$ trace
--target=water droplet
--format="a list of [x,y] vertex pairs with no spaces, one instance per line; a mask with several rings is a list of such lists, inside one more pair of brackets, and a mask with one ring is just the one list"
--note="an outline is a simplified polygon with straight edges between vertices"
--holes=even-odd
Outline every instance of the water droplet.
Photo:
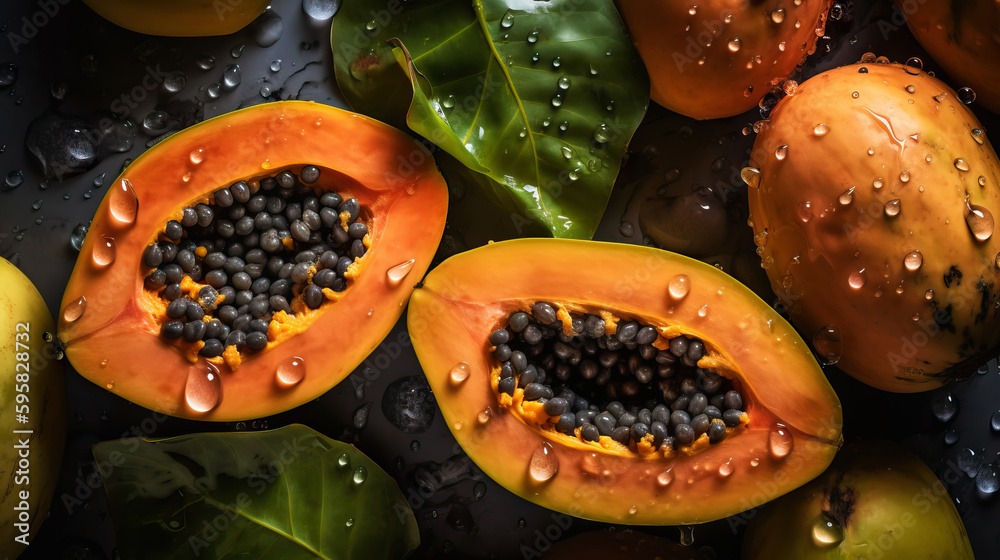
[[964,448],[957,453],[956,461],[958,468],[970,478],[974,478],[979,471],[982,465],[982,458],[978,456],[971,448]]
[[775,149],[774,155],[776,159],[780,161],[785,159],[787,155],[788,145],[782,145]]
[[227,89],[232,89],[238,86],[241,82],[241,70],[239,64],[232,64],[227,66],[223,73],[222,85]]
[[958,441],[959,437],[958,431],[953,428],[949,428],[944,431],[943,440],[946,445],[954,445]]
[[635,232],[635,228],[633,223],[629,221],[620,221],[618,230],[620,234],[625,237],[629,237],[633,236]]
[[259,93],[262,98],[267,98],[271,95],[272,91],[269,85],[265,84],[260,87]]
[[785,11],[783,8],[779,8],[772,11],[770,15],[771,19],[774,23],[779,24],[783,22],[785,18]]
[[910,174],[908,170],[904,170],[900,175],[900,181],[904,183],[907,183],[910,179]]
[[571,78],[563,76],[558,79],[557,84],[558,87],[563,90],[568,90],[571,85]]
[[67,307],[63,309],[63,320],[66,322],[73,322],[79,319],[85,311],[87,302],[86,297],[82,296],[65,306]]
[[801,221],[805,223],[810,221],[813,216],[812,210],[812,206],[810,201],[803,201],[798,204],[796,209],[798,216]]
[[741,171],[741,178],[750,188],[758,188],[760,179],[760,169],[753,167],[744,167]]
[[216,407],[221,397],[221,381],[218,370],[212,363],[202,363],[190,368],[184,391],[187,406],[196,412],[207,412]]
[[137,215],[139,202],[131,183],[128,179],[122,179],[117,187],[114,188],[110,194],[111,199],[109,205],[112,216],[118,221],[125,224],[129,224],[133,223]]
[[512,27],[514,23],[514,15],[511,10],[507,10],[501,19],[500,24],[501,28],[508,29]]
[[954,160],[954,164],[955,168],[961,171],[966,172],[970,170],[970,167],[967,161],[962,158],[958,158]]
[[1000,409],[999,411],[994,412],[990,419],[990,423],[991,429],[995,432],[1000,432]]
[[[918,270],[922,265],[923,260],[922,255],[919,250],[913,250],[904,257],[904,265],[907,270],[912,271]],[[929,290],[932,294],[934,293]]]
[[840,543],[844,540],[844,532],[843,527],[830,518],[825,514],[821,514],[813,524],[812,537],[814,542],[817,546],[825,548],[832,547]]
[[419,451],[420,447],[420,442],[417,440],[412,440],[410,444],[410,450],[415,453]]
[[269,68],[271,72],[279,72],[281,68],[281,62],[283,62],[279,59],[276,59],[270,63]]
[[690,278],[685,274],[679,274],[672,277],[668,283],[668,292],[670,299],[674,302],[679,302],[686,298],[690,291]]
[[43,199],[38,199],[32,203],[32,209],[34,210],[38,210],[42,207],[43,203]]
[[563,98],[562,94],[558,93],[553,96],[551,100],[551,104],[552,106],[557,108],[561,106],[563,102]]
[[214,68],[215,64],[215,57],[208,53],[202,53],[196,60],[196,65],[201,69],[206,71]]
[[697,311],[698,316],[703,318],[707,316],[708,314],[708,305],[706,304],[699,308],[698,313]]
[[967,105],[973,103],[976,99],[976,94],[972,88],[966,87],[961,87],[957,92],[958,97],[961,102]]
[[144,129],[148,134],[155,135],[161,134],[168,129],[170,122],[169,114],[163,111],[157,110],[152,110],[144,116],[142,125]]
[[551,65],[552,64],[553,68],[559,68],[561,65],[561,58],[557,55],[552,61]]
[[941,422],[948,422],[955,416],[958,411],[958,404],[951,393],[944,393],[935,397],[932,401],[931,406],[931,410],[934,416]]
[[866,278],[865,269],[861,269],[860,271],[851,272],[848,279],[849,286],[854,289],[859,289],[863,287],[866,282]]
[[415,262],[415,258],[410,260],[400,263],[392,267],[387,270],[387,279],[391,285],[398,285],[410,272]]
[[873,187],[876,189],[880,189],[884,186],[884,182],[883,178],[879,177],[873,181]]
[[487,407],[481,411],[477,414],[477,422],[481,425],[486,425],[492,418],[493,413],[491,408]]
[[853,202],[853,193],[856,187],[852,187],[844,192],[839,196],[838,200],[841,205],[847,206]]
[[832,324],[830,324],[818,330],[813,337],[813,344],[816,351],[822,359],[825,364],[830,365],[836,364],[840,359],[842,355],[842,336],[839,328]]
[[451,370],[449,376],[451,383],[456,386],[460,385],[467,380],[471,372],[471,368],[469,364],[463,361],[455,365]]
[[276,370],[276,377],[279,385],[286,387],[294,386],[302,381],[306,373],[306,368],[303,357],[293,357],[288,359],[279,365]]
[[345,452],[338,457],[338,465],[341,467],[347,467],[350,463],[350,458]]
[[659,473],[656,478],[656,484],[660,487],[667,487],[672,483],[674,479],[674,475],[672,471],[672,467],[671,467]]
[[535,30],[531,30],[528,34],[526,38],[527,43],[531,44],[535,44],[539,39],[539,31]]
[[981,468],[976,476],[975,483],[978,490],[984,494],[992,494],[1000,490],[1000,475],[995,465],[990,464]]
[[742,46],[742,41],[737,37],[733,37],[735,38],[730,39],[728,43],[728,47],[729,51],[734,53],[739,51]]
[[781,424],[777,424],[768,434],[768,445],[770,453],[774,458],[778,459],[786,457],[792,451],[794,444],[794,439],[789,429],[785,426]]
[[966,199],[967,212],[965,217],[967,225],[970,231],[978,241],[984,241],[989,239],[992,235],[994,228],[994,219],[991,213],[984,207],[970,203],[968,195],[967,194]]
[[976,128],[971,130],[971,134],[973,138],[977,144],[983,145],[985,141],[985,137],[982,129]]
[[114,262],[116,258],[116,244],[114,238],[109,236],[102,236],[95,241],[92,256],[93,261],[97,266],[102,267],[108,266]]
[[727,462],[720,465],[718,469],[718,473],[720,477],[725,478],[729,477],[733,473],[734,469],[732,462],[734,461],[731,457]]
[[986,179],[984,175],[980,175],[978,179],[978,183],[980,187],[985,187],[986,183]]
[[679,544],[688,547],[693,545],[694,541],[694,530],[693,526],[687,525],[683,525],[678,527],[680,535],[679,536]]
[[[88,226],[82,223],[78,223],[71,233],[70,240],[70,244],[73,249],[77,251],[81,250],[85,237],[88,231]],[[998,262],[998,266],[1000,266],[1000,255],[999,253],[997,258]]]
[[324,21],[333,17],[337,12],[341,4],[341,0],[303,0],[302,5],[303,11],[312,19],[320,21]]
[[897,216],[900,212],[901,207],[901,203],[900,199],[893,199],[884,204],[884,212],[887,216],[892,217]]
[[601,171],[603,168],[603,163],[599,159],[593,158],[588,161],[588,169],[592,172],[596,173]]
[[593,137],[596,142],[603,144],[608,142],[611,138],[610,132],[606,124],[598,124],[593,133]]
[[485,495],[487,491],[487,487],[485,483],[480,481],[474,485],[473,490],[473,496],[475,501],[481,500]]
[[163,81],[163,88],[169,93],[176,93],[182,90],[186,84],[186,75],[180,71],[174,71],[166,76]]
[[367,469],[363,466],[358,466],[354,471],[352,477],[353,482],[359,485],[365,482],[367,475]]
[[235,46],[230,50],[230,54],[233,59],[237,59],[242,55],[245,45],[242,44]]
[[5,179],[4,191],[12,189],[17,187],[22,184],[24,179],[24,175],[22,171],[18,170],[15,170],[8,173]]
[[572,149],[567,146],[562,146],[561,148],[561,152],[564,158],[568,160],[572,158],[573,154]]
[[552,445],[548,442],[543,442],[534,450],[528,466],[529,475],[534,482],[543,483],[553,478],[557,472],[559,467],[559,462]]
[[198,148],[191,151],[189,155],[189,158],[192,164],[198,165],[204,161],[204,148]]

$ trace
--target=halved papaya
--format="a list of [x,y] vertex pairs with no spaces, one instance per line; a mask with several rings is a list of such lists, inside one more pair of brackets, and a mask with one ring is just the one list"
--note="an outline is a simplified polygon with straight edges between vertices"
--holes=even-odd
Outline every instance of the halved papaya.
[[316,103],[291,101],[260,105],[220,116],[171,136],[132,163],[110,188],[90,227],[61,305],[58,333],[70,362],[84,377],[142,406],[175,416],[221,421],[253,418],[280,412],[317,397],[348,375],[386,335],[401,314],[413,286],[428,269],[444,227],[448,191],[427,150],[413,138],[370,118]]
[[814,478],[831,462],[841,440],[841,404],[806,345],[789,324],[748,289],[709,265],[672,253],[639,246],[572,240],[524,239],[492,244],[452,257],[431,271],[411,299],[407,325],[418,357],[450,430],[469,456],[495,481],[531,502],[578,517],[631,524],[686,524],[710,521],[757,506]]

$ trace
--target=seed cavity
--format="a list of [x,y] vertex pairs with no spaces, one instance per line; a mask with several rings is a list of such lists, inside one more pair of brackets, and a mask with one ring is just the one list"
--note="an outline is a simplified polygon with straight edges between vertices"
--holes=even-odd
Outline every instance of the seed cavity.
[[[331,191],[318,191],[309,186],[319,180],[320,167],[306,164],[298,175],[287,169],[257,180],[239,181],[183,208],[175,218],[166,222],[155,241],[145,248],[140,259],[148,270],[143,285],[165,309],[160,332],[165,339],[178,341],[190,360],[197,361],[199,357],[235,370],[247,353],[257,352],[306,327],[321,306],[338,299],[357,274],[371,241],[359,201]],[[280,386],[296,385],[305,374],[304,363],[298,358],[279,367],[276,376]],[[401,279],[409,270],[388,273]]]
[[488,335],[488,347],[496,361],[492,378],[500,404],[552,437],[568,437],[612,451],[671,457],[678,453],[694,454],[737,433],[750,419],[744,411],[743,396],[732,381],[714,370],[728,371],[728,365],[699,338],[681,334],[676,327],[658,327],[639,320],[617,317],[610,311],[572,311],[548,302],[536,302],[526,309],[510,313],[505,324]]

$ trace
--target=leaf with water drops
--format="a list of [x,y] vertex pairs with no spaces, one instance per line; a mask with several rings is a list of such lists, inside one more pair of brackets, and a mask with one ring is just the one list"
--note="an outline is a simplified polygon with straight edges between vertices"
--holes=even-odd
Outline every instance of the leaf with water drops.
[[411,510],[393,478],[353,446],[330,439],[300,424],[269,431],[198,434],[160,440],[122,439],[96,444],[93,452],[99,464],[116,465],[103,476],[122,558],[162,559],[195,557],[210,558],[356,559],[379,558],[402,558],[419,544],[418,530]]
[[[612,2],[605,0],[554,0],[550,2],[514,3],[502,0],[479,0],[470,5],[454,0],[415,0],[403,6],[402,14],[384,21],[370,18],[374,5],[363,0],[347,1],[335,20],[332,37],[336,73],[341,89],[354,108],[391,123],[399,123],[399,97],[404,93],[389,57],[405,71],[409,108],[405,123],[484,178],[476,183],[484,186],[497,203],[547,227],[556,237],[591,237],[602,214],[621,163],[623,153],[648,104],[648,80],[639,57],[632,46]],[[390,53],[384,44],[387,39],[395,46]]]

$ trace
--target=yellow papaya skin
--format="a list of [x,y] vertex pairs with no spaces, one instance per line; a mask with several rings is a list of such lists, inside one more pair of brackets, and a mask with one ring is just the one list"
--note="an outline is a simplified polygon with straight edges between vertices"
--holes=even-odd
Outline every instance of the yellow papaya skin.
[[840,453],[828,471],[807,485],[766,505],[748,526],[742,556],[746,560],[848,560],[875,558],[883,560],[907,560],[919,558],[971,560],[975,558],[964,525],[945,487],[921,460],[904,448],[891,442],[865,442],[849,445]]
[[[807,482],[828,466],[839,445],[842,419],[839,401],[805,343],[775,311],[738,282],[709,265],[674,253],[633,245],[557,239],[521,239],[491,244],[450,258],[432,270],[411,297],[407,320],[413,345],[446,423],[467,454],[485,473],[507,489],[536,504],[581,518],[638,525],[685,524],[711,521],[749,509]],[[661,456],[622,452],[606,442],[596,443],[542,429],[501,405],[495,385],[499,369],[486,337],[502,326],[512,312],[529,308],[536,300],[578,308],[602,309],[696,336],[732,365],[732,382],[743,392],[749,422],[741,432],[691,455]],[[557,472],[541,484],[530,472],[529,464],[547,451],[556,460]],[[790,454],[772,454],[771,439],[777,424],[784,424],[793,440]],[[683,297],[673,300],[666,291],[670,280],[683,273],[691,286]],[[451,373],[455,367],[468,374],[458,383]]]
[[876,388],[897,392],[927,391],[974,371],[1000,343],[1000,237],[992,233],[1000,211],[1000,162],[981,124],[950,87],[924,72],[896,64],[854,64],[825,72],[801,84],[795,94],[780,101],[755,142],[751,162],[760,171],[746,170],[751,221],[761,258],[773,288],[804,337],[817,343],[817,351],[850,375]]
[[1000,82],[997,78],[1000,73],[1000,3],[995,0],[893,0],[904,16],[908,26],[919,42],[953,79],[952,85],[957,88],[969,86],[976,92],[976,102],[996,113],[1000,113]]
[[228,35],[242,29],[260,15],[269,4],[268,0],[117,0],[84,0],[86,4],[101,16],[115,24],[132,31],[150,35],[187,37]]

